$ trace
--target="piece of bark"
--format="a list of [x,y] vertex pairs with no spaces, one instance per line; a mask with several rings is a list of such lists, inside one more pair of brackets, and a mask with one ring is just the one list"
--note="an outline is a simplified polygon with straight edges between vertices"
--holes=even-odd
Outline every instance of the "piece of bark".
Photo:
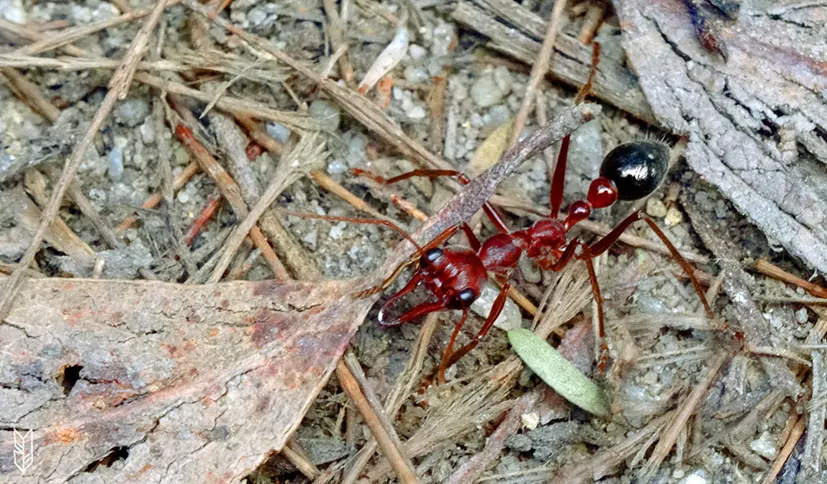
[[[476,0],[472,3],[467,1],[458,4],[452,15],[453,19],[490,38],[489,47],[530,65],[534,63],[539,53],[546,29],[546,21],[511,0]],[[623,64],[624,60],[604,55],[600,59],[598,72],[593,82],[591,91],[596,97],[621,109],[650,124],[658,124],[634,76]],[[584,85],[591,69],[592,48],[579,42],[576,38],[561,32],[557,35],[548,73],[578,90]]]
[[738,22],[721,22],[718,30],[728,53],[726,62],[719,54],[706,51],[699,43],[685,4],[677,1],[614,0],[623,31],[623,43],[629,63],[639,76],[640,84],[658,121],[672,132],[690,137],[686,157],[691,167],[706,180],[715,185],[770,238],[779,241],[788,251],[822,272],[827,272],[827,153],[827,106],[824,93],[827,88],[827,51],[825,47],[827,8],[824,4],[794,5],[790,2],[744,4]]
[[[243,282],[198,286],[151,282],[43,279],[26,281],[8,319],[0,324],[0,345],[5,349],[0,374],[0,474],[2,482],[65,482],[118,448],[129,453],[126,459],[109,467],[99,465],[93,473],[104,482],[236,482],[257,467],[271,451],[280,449],[314,399],[374,300],[348,298],[353,281],[299,282]],[[12,461],[12,428],[34,431],[35,466],[22,476]]]

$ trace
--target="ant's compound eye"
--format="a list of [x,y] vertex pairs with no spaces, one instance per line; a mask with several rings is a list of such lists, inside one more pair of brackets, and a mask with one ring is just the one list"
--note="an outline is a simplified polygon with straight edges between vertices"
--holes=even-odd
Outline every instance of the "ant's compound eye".
[[459,300],[466,306],[470,305],[476,300],[477,296],[476,292],[472,288],[467,288],[460,292],[458,296]]
[[669,147],[664,143],[653,141],[636,141],[617,146],[603,160],[600,171],[600,175],[611,180],[616,186],[620,200],[635,200],[644,198],[652,193],[659,186],[665,175],[669,160]]
[[433,248],[425,252],[425,259],[429,262],[433,263],[434,262],[443,256],[443,251],[438,248]]

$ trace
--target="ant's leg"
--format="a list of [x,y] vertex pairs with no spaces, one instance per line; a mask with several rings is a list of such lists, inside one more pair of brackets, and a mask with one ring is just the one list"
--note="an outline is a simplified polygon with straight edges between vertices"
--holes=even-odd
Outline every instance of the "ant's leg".
[[[354,175],[367,177],[381,184],[392,184],[409,178],[420,177],[436,178],[445,176],[456,178],[461,184],[466,185],[470,183],[470,179],[462,172],[454,170],[424,169],[418,169],[390,178],[385,178],[370,171],[356,168],[352,170]],[[507,234],[511,232],[507,226],[502,216],[490,202],[485,202],[482,208],[486,215],[500,232]],[[466,233],[470,232],[470,228]],[[470,242],[472,246],[474,242]]]
[[596,303],[598,320],[595,336],[597,340],[595,344],[599,347],[597,373],[602,374],[605,370],[608,360],[608,346],[606,342],[604,311],[603,307],[604,301],[600,290],[599,283],[593,263],[592,259],[598,255],[593,253],[587,244],[575,239],[576,244],[582,248],[582,253],[576,257],[585,261],[589,275],[590,283],[594,298]]
[[424,253],[422,248],[407,233],[394,223],[388,220],[347,217],[343,217],[305,213],[299,213],[288,211],[282,211],[286,215],[331,221],[338,221],[352,223],[371,225],[381,225],[391,229],[413,244],[420,256]]
[[571,134],[563,138],[552,178],[550,189],[550,207],[551,209],[550,218],[557,219],[563,198],[565,180],[564,179],[567,163],[567,155],[569,150]]
[[641,212],[638,211],[631,214],[619,224],[610,232],[597,242],[589,247],[594,256],[600,255],[610,247],[631,224],[639,220],[644,220],[666,246],[675,260],[681,266],[683,270],[689,278],[704,307],[707,314],[710,318],[714,318],[714,315],[699,282],[694,274],[695,269],[692,266],[680,253],[664,233],[653,220]]
[[[567,165],[567,157],[570,146],[571,135],[568,135],[563,138],[550,185],[550,218],[557,219],[562,204],[565,181],[564,179]],[[578,92],[575,98],[575,104],[580,104],[585,98],[591,90],[593,80],[597,71],[597,65],[599,60],[600,44],[596,42],[593,42],[592,65],[586,82]]]
[[510,287],[510,283],[506,282],[502,287],[498,296],[494,302],[487,318],[480,330],[469,343],[459,349],[451,354],[445,367],[446,368],[451,366],[477,346],[481,339],[485,337],[492,327],[502,311],[505,304]]
[[456,339],[468,316],[468,310],[464,308],[461,320],[455,325],[455,326],[438,369],[438,383],[445,383],[445,371],[449,365],[449,362]]

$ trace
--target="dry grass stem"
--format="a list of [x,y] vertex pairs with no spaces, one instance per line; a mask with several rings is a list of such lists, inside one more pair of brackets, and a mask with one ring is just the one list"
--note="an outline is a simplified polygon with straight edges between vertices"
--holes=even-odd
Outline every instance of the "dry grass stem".
[[[160,2],[154,6],[135,10],[129,13],[114,17],[91,24],[70,28],[53,35],[45,36],[40,40],[14,51],[15,54],[32,55],[46,52],[64,46],[101,31],[148,16],[155,20],[145,22],[141,29],[150,32],[154,29],[160,15],[166,7],[177,4],[179,0],[168,0],[159,6]],[[122,65],[131,65],[133,69],[138,60],[129,57],[131,52],[129,50],[122,60]],[[138,42],[145,46],[148,38],[139,38],[137,35],[133,41],[134,46]],[[127,87],[122,84],[118,88],[123,90]],[[5,24],[0,23],[0,28],[4,28]],[[130,77],[126,75],[125,79]]]
[[528,117],[530,109],[533,105],[535,101],[535,92],[540,82],[544,77],[549,68],[550,61],[558,31],[559,31],[562,16],[566,6],[567,0],[557,0],[554,5],[546,33],[539,53],[534,60],[531,72],[521,104],[519,111],[514,120],[510,145],[512,146],[518,142]]
[[[439,315],[431,312],[425,319],[421,327],[417,338],[412,347],[406,367],[398,377],[394,386],[387,398],[384,408],[389,419],[395,419],[404,402],[413,391],[419,380],[431,338],[438,323]],[[341,480],[341,484],[354,484],[358,480],[367,464],[374,454],[377,446],[376,440],[371,438],[352,459],[352,463],[347,467]]]
[[[522,367],[521,361],[514,355],[496,366],[469,378],[466,384],[460,386],[460,382],[452,382],[446,390],[451,392],[443,399],[433,401],[423,424],[408,440],[405,445],[406,454],[414,458],[435,451],[445,444],[458,438],[474,428],[490,420],[512,406],[513,402],[505,400]],[[372,482],[376,482],[389,472],[390,468],[385,463],[381,463],[367,473],[367,478]]]
[[60,114],[60,110],[51,104],[42,94],[39,87],[31,82],[16,70],[8,67],[0,68],[0,74],[8,79],[10,87],[14,94],[49,121],[53,123],[57,120]]
[[647,462],[638,474],[642,483],[649,482],[661,464],[666,458],[673,447],[678,437],[686,425],[689,419],[695,412],[700,404],[703,397],[713,382],[728,356],[726,353],[719,353],[710,363],[703,379],[696,384],[689,396],[684,400],[660,436],[659,440]]
[[[242,242],[255,226],[260,216],[272,205],[283,190],[306,173],[306,167],[323,162],[325,145],[317,136],[310,134],[303,137],[294,150],[280,162],[279,168],[264,192],[241,223],[237,225],[225,243],[223,253],[207,282],[211,283],[218,282],[229,265]],[[277,278],[283,280],[288,279],[289,275],[283,267],[281,267],[281,274],[277,274]]]
[[282,449],[280,454],[284,457],[300,471],[303,475],[309,479],[314,479],[321,474],[320,470],[311,462],[301,447],[295,439],[291,437]]
[[769,471],[762,481],[762,484],[775,484],[777,481],[777,477],[792,453],[804,433],[806,426],[806,418],[799,416],[796,421],[783,446],[778,453]]
[[800,287],[815,297],[820,298],[827,298],[827,288],[803,279],[788,272],[764,259],[758,259],[755,263],[753,267],[757,272],[793,285]]
[[[336,372],[343,389],[360,412],[382,451],[401,482],[408,484],[418,483],[412,462],[403,449],[396,433],[377,401],[367,396],[368,386],[359,383],[357,375],[362,371],[351,354],[350,362],[347,353],[344,358],[337,363]],[[363,373],[361,381],[365,382]]]

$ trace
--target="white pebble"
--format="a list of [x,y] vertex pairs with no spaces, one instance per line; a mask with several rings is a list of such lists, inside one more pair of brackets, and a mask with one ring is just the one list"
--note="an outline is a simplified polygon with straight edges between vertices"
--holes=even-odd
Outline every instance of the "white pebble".
[[341,240],[343,236],[344,231],[346,227],[346,223],[342,222],[337,224],[330,228],[329,233],[329,237],[334,240]]
[[341,174],[347,171],[348,167],[342,160],[338,159],[333,159],[328,165],[327,170],[328,174],[333,175]]
[[446,56],[455,40],[456,36],[453,24],[441,22],[433,29],[433,35],[431,51],[436,56]]
[[426,111],[420,106],[415,105],[410,109],[406,111],[407,117],[411,120],[420,120],[426,118]]
[[109,163],[108,170],[108,175],[112,181],[119,181],[123,174],[123,150],[119,147],[115,146],[107,155],[107,159]]
[[310,104],[309,111],[310,116],[321,121],[324,129],[330,132],[334,132],[338,127],[341,120],[341,116],[339,108],[337,105],[330,101],[322,99],[317,99]]
[[512,75],[508,69],[504,66],[500,66],[493,70],[493,76],[495,81],[500,89],[506,94],[510,93],[513,85],[514,79]]
[[142,141],[146,144],[152,144],[155,139],[155,133],[153,124],[151,120],[148,120],[142,124],[139,129],[141,136]]
[[479,107],[486,108],[500,103],[505,98],[506,93],[495,79],[493,74],[484,74],[475,80],[472,85],[470,91],[471,98]]
[[404,76],[407,81],[413,83],[423,83],[429,80],[430,76],[428,72],[424,69],[420,67],[416,67],[408,64],[404,71]]
[[646,203],[646,213],[650,216],[654,218],[664,218],[667,214],[667,209],[663,202],[659,199],[653,198],[649,198]]
[[269,123],[269,121],[266,125],[266,129],[269,135],[281,142],[284,143],[288,140],[291,132],[288,128],[280,124],[276,123]]
[[408,53],[413,61],[418,61],[424,58],[427,54],[427,50],[423,47],[417,44],[410,44],[408,49]]
[[763,432],[758,439],[753,440],[750,444],[750,448],[759,455],[769,460],[775,459],[776,453],[776,444],[775,439],[770,436],[768,432]]
[[24,24],[28,23],[27,15],[21,0],[0,0],[0,11],[3,18],[11,22],[18,24]]
[[540,421],[540,415],[536,412],[526,413],[521,415],[521,420],[524,427],[530,430],[534,429],[539,425]]
[[671,226],[680,224],[683,220],[683,215],[681,211],[677,207],[673,205],[668,208],[666,213],[664,222],[667,226]]
[[678,483],[681,484],[707,484],[708,482],[705,471],[699,469],[688,475]]
[[[519,308],[510,299],[506,299],[506,302],[501,313],[495,321],[494,326],[503,330],[508,331],[522,326],[522,320]],[[482,317],[487,318],[492,306],[500,291],[487,282],[483,288],[481,293],[471,306],[471,310]]]

